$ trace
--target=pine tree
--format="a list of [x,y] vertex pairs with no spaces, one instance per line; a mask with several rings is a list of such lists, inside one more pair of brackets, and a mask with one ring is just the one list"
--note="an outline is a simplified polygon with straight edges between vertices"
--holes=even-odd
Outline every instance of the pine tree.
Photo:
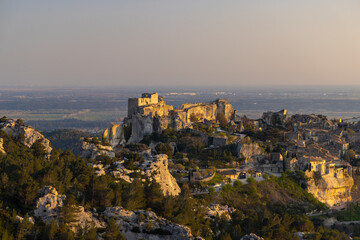
[[121,226],[116,224],[116,220],[114,218],[110,218],[108,222],[108,226],[104,235],[104,239],[113,240],[125,240],[125,238],[120,232]]

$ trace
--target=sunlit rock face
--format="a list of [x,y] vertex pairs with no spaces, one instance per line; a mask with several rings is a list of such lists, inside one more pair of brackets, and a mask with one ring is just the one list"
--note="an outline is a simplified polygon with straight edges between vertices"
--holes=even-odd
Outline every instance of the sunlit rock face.
[[[160,132],[170,127],[179,130],[189,127],[192,123],[190,120],[191,116],[195,116],[200,121],[206,120],[211,121],[216,120],[218,114],[224,114],[224,115],[228,121],[235,119],[236,112],[231,104],[225,99],[218,99],[214,101],[202,103],[184,103],[180,109],[174,109],[172,105],[167,105],[163,98],[156,93],[144,93],[141,98],[129,98],[128,103],[128,115],[121,125],[115,125],[105,130],[103,137],[114,147],[118,144],[131,143],[139,143],[145,136],[155,132],[161,133]],[[129,128],[131,132],[130,136],[126,137],[125,128]]]
[[0,153],[5,154],[6,154],[5,150],[3,146],[3,138],[0,138]]
[[338,204],[346,203],[351,201],[351,189],[354,183],[353,177],[349,176],[345,176],[341,178],[338,178],[328,174],[323,176],[315,182],[314,178],[308,181],[308,192],[312,194],[320,201],[326,204],[331,207],[335,206]]
[[50,145],[50,141],[44,137],[44,135],[30,126],[24,125],[25,124],[20,124],[16,121],[12,119],[8,119],[0,122],[0,130],[2,130],[6,133],[21,141],[25,146],[30,147],[38,140],[42,140],[41,144],[43,145],[45,150],[48,154],[48,158],[52,150],[52,148]]
[[82,148],[79,155],[84,158],[89,158],[94,159],[98,156],[103,155],[107,156],[111,158],[115,157],[115,154],[112,147],[110,146],[105,146],[100,143],[95,143],[84,141],[83,140],[82,147]]
[[[67,197],[64,195],[60,195],[54,187],[50,186],[45,186],[42,190],[41,188],[39,195],[41,196],[37,199],[36,206],[34,211],[34,215],[42,220],[42,221],[50,223],[52,221],[59,223],[61,220],[61,208],[64,207],[64,201]],[[67,223],[67,227],[75,233],[79,233],[83,230],[94,228],[102,228],[106,226],[104,222],[94,217],[92,213],[84,210],[85,207],[72,205],[72,209],[73,209],[71,218],[73,218],[71,222]]]
[[175,196],[180,194],[181,190],[177,183],[175,178],[171,175],[168,169],[168,156],[165,154],[160,154],[153,157],[149,158],[145,160],[143,164],[140,166],[144,171],[147,176],[154,179],[157,183],[159,183],[162,191],[164,195],[168,195]]
[[124,144],[125,142],[123,128],[122,124],[115,124],[105,130],[103,134],[103,137],[113,148],[120,144]]
[[188,227],[181,225],[172,223],[165,219],[157,216],[154,212],[150,211],[140,210],[134,211],[130,211],[126,210],[121,207],[108,207],[104,212],[104,218],[107,219],[111,218],[115,218],[117,224],[121,226],[120,232],[128,239],[134,239],[157,240],[175,240],[196,239],[192,236],[191,231]]
[[34,211],[34,215],[37,217],[41,218],[44,222],[50,222],[53,220],[57,221],[57,219],[59,215],[60,208],[63,207],[63,202],[67,196],[63,195],[59,195],[57,191],[54,187],[50,186],[45,186],[44,188],[40,190],[39,197],[36,202],[36,207]]

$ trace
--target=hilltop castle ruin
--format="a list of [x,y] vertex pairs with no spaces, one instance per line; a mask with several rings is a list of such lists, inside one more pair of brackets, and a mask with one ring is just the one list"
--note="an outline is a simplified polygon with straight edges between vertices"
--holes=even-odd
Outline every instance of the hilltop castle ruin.
[[[108,140],[112,146],[129,142],[137,143],[141,141],[143,137],[154,132],[159,132],[170,127],[177,130],[183,129],[191,125],[194,118],[198,121],[216,121],[217,115],[223,113],[228,121],[233,120],[236,114],[231,104],[225,99],[218,99],[214,101],[203,103],[187,103],[182,105],[180,109],[174,109],[172,105],[167,105],[164,99],[156,93],[143,93],[140,98],[128,98],[128,115],[120,125],[114,125],[106,130],[104,133],[104,138]],[[128,136],[128,140],[124,135],[124,128],[131,132],[130,137]]]

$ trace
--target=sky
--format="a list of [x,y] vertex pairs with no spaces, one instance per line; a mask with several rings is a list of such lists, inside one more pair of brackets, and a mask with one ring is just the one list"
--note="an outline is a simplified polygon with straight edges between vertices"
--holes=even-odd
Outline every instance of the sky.
[[130,86],[239,86],[322,85],[360,85],[360,0],[316,0],[312,1],[286,0],[232,0],[217,1],[209,0],[163,0],[128,0],[63,0],[59,1],[39,0],[0,0],[0,87],[17,86],[89,86],[93,87]]

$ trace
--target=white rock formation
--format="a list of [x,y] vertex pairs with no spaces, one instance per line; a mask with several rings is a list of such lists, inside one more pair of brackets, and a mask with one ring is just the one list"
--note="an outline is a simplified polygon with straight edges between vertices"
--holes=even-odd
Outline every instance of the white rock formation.
[[98,176],[102,176],[106,174],[103,164],[96,164],[92,163],[90,164],[95,170],[95,175]]
[[308,192],[312,194],[320,201],[326,204],[331,207],[338,204],[343,204],[351,202],[351,189],[354,183],[354,179],[350,176],[339,178],[334,177],[333,175],[328,174],[322,176],[316,183],[314,179],[310,179],[308,182]]
[[50,141],[43,136],[43,134],[31,127],[26,125],[21,124],[21,125],[16,122],[15,120],[11,119],[7,119],[7,120],[0,122],[0,130],[2,130],[6,133],[16,138],[20,138],[23,144],[27,146],[27,147],[31,147],[35,142],[39,140],[43,140],[41,144],[45,147],[45,151],[49,154],[51,153],[52,149],[50,145]]
[[95,159],[98,156],[103,155],[107,156],[111,158],[115,157],[115,154],[112,147],[110,146],[105,146],[99,143],[97,144],[85,141],[83,141],[82,148],[80,153],[80,157],[87,158]]
[[251,234],[248,234],[242,237],[240,240],[264,240],[264,238],[260,237],[253,233],[249,233]]
[[93,228],[102,228],[106,227],[105,223],[94,217],[92,213],[87,211],[84,211],[84,207],[80,206],[74,206],[73,219],[75,220],[72,222],[67,224],[70,229],[75,233],[79,233],[81,229],[82,230],[85,230]]
[[127,169],[123,166],[124,160],[122,161],[117,161],[113,163],[112,163],[116,170],[111,171],[110,174],[111,175],[116,178],[118,179],[122,179],[129,183],[130,183],[134,180],[133,179],[129,177],[129,173],[130,174],[135,171]]
[[6,153],[3,146],[3,138],[0,138],[0,153],[5,154],[6,154]]
[[168,169],[168,156],[165,154],[158,154],[160,155],[155,155],[154,158],[149,158],[142,163],[140,167],[143,169],[148,177],[153,177],[154,180],[158,183],[159,183],[164,195],[170,195],[175,196],[179,194],[180,194],[181,190],[177,183],[175,179],[170,173]]
[[[60,221],[59,217],[61,208],[66,197],[65,195],[59,195],[55,188],[51,186],[46,186],[40,190],[40,196],[36,203],[36,208],[34,211],[34,216],[41,218],[45,222],[50,222],[53,220],[57,222]],[[74,206],[73,217],[74,221],[68,224],[68,226],[73,232],[78,233],[80,229],[101,228],[105,227],[105,224],[94,217],[93,217],[92,213],[84,211],[84,208],[81,206]]]
[[226,218],[226,219],[230,221],[231,219],[231,212],[232,214],[235,210],[235,209],[226,205],[212,204],[211,203],[209,207],[207,207],[207,209],[206,216],[209,218],[221,217],[222,216]]
[[108,219],[112,217],[115,218],[117,224],[121,225],[121,233],[128,239],[134,239],[157,240],[175,240],[196,239],[192,236],[191,231],[188,227],[172,223],[165,219],[157,216],[154,212],[141,210],[135,211],[128,211],[120,207],[108,207],[104,212],[104,217]]
[[132,131],[130,139],[127,141],[130,143],[137,143],[141,141],[144,137],[145,136],[150,134],[154,132],[153,123],[153,117],[150,115],[143,116],[139,114],[136,114],[132,116],[131,121]]
[[103,134],[103,138],[114,148],[120,144],[125,144],[125,140],[124,136],[123,127],[121,124],[115,124],[105,130]]
[[57,221],[57,218],[59,214],[59,209],[63,206],[63,202],[67,196],[63,195],[59,195],[55,188],[51,186],[45,186],[44,188],[40,190],[40,199],[39,197],[36,203],[36,209],[34,210],[34,214],[35,216],[40,218],[45,222],[51,222],[53,219]]

